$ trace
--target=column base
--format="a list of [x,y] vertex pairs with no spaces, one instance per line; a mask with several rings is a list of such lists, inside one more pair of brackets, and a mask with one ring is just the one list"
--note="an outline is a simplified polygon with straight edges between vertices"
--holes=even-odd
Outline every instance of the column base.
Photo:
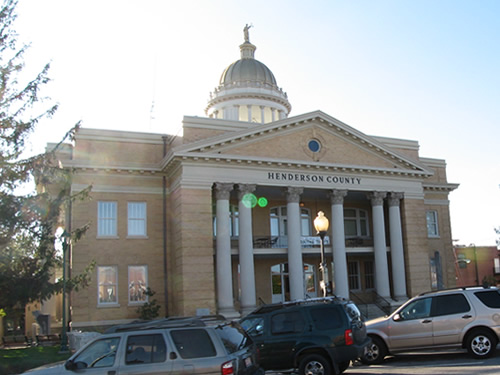
[[232,320],[230,319],[240,318],[240,313],[236,311],[233,307],[229,308],[220,308],[217,313],[223,316],[227,319]]

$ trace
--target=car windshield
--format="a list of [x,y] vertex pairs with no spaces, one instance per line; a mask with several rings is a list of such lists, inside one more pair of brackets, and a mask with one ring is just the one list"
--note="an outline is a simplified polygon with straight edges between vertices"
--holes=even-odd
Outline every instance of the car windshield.
[[243,329],[239,326],[232,324],[225,325],[217,326],[216,331],[221,339],[228,353],[233,353],[247,347],[251,344],[251,339],[247,335]]

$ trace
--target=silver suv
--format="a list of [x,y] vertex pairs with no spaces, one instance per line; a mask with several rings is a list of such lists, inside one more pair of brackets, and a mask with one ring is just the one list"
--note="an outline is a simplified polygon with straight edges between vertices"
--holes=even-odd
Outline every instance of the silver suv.
[[382,362],[386,355],[422,349],[454,348],[466,348],[474,358],[485,358],[493,355],[500,337],[500,293],[497,287],[469,287],[423,293],[409,300],[389,316],[371,320],[366,322],[367,331],[372,340],[370,349],[361,360],[367,364],[376,364]]
[[117,374],[179,374],[244,375],[263,374],[258,365],[257,350],[252,340],[237,323],[208,322],[198,318],[168,318],[155,321],[124,325],[113,327],[77,352],[63,364],[37,369],[27,372],[31,375],[84,374],[100,375]]

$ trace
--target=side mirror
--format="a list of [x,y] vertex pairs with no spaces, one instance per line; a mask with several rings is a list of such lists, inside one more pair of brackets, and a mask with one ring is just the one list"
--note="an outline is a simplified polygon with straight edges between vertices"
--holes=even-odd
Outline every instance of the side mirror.
[[64,366],[66,370],[71,371],[75,370],[76,368],[75,364],[72,360],[68,360],[66,361]]
[[263,334],[264,327],[262,325],[258,325],[255,327],[255,331],[256,335],[260,335]]
[[404,319],[400,316],[399,312],[397,315],[396,313],[393,317],[394,322],[395,321],[400,321]]

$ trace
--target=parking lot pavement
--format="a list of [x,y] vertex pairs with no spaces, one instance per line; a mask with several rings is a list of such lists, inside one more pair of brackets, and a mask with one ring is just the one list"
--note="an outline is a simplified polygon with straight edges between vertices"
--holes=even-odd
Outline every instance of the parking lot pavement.
[[396,375],[408,374],[423,375],[455,375],[500,374],[500,351],[498,350],[492,358],[480,360],[473,359],[464,351],[433,352],[421,353],[423,352],[387,357],[383,364],[369,366],[358,364],[351,365],[345,372],[346,375],[379,374]]
[[[496,375],[500,375],[500,350],[498,349],[492,358],[481,360],[476,360],[469,356],[466,351],[428,352],[423,353],[421,352],[387,357],[382,364],[369,366],[358,363],[353,364],[343,373],[346,375],[363,375],[368,374],[391,375]],[[266,375],[282,375],[281,373],[271,372],[266,372]]]

